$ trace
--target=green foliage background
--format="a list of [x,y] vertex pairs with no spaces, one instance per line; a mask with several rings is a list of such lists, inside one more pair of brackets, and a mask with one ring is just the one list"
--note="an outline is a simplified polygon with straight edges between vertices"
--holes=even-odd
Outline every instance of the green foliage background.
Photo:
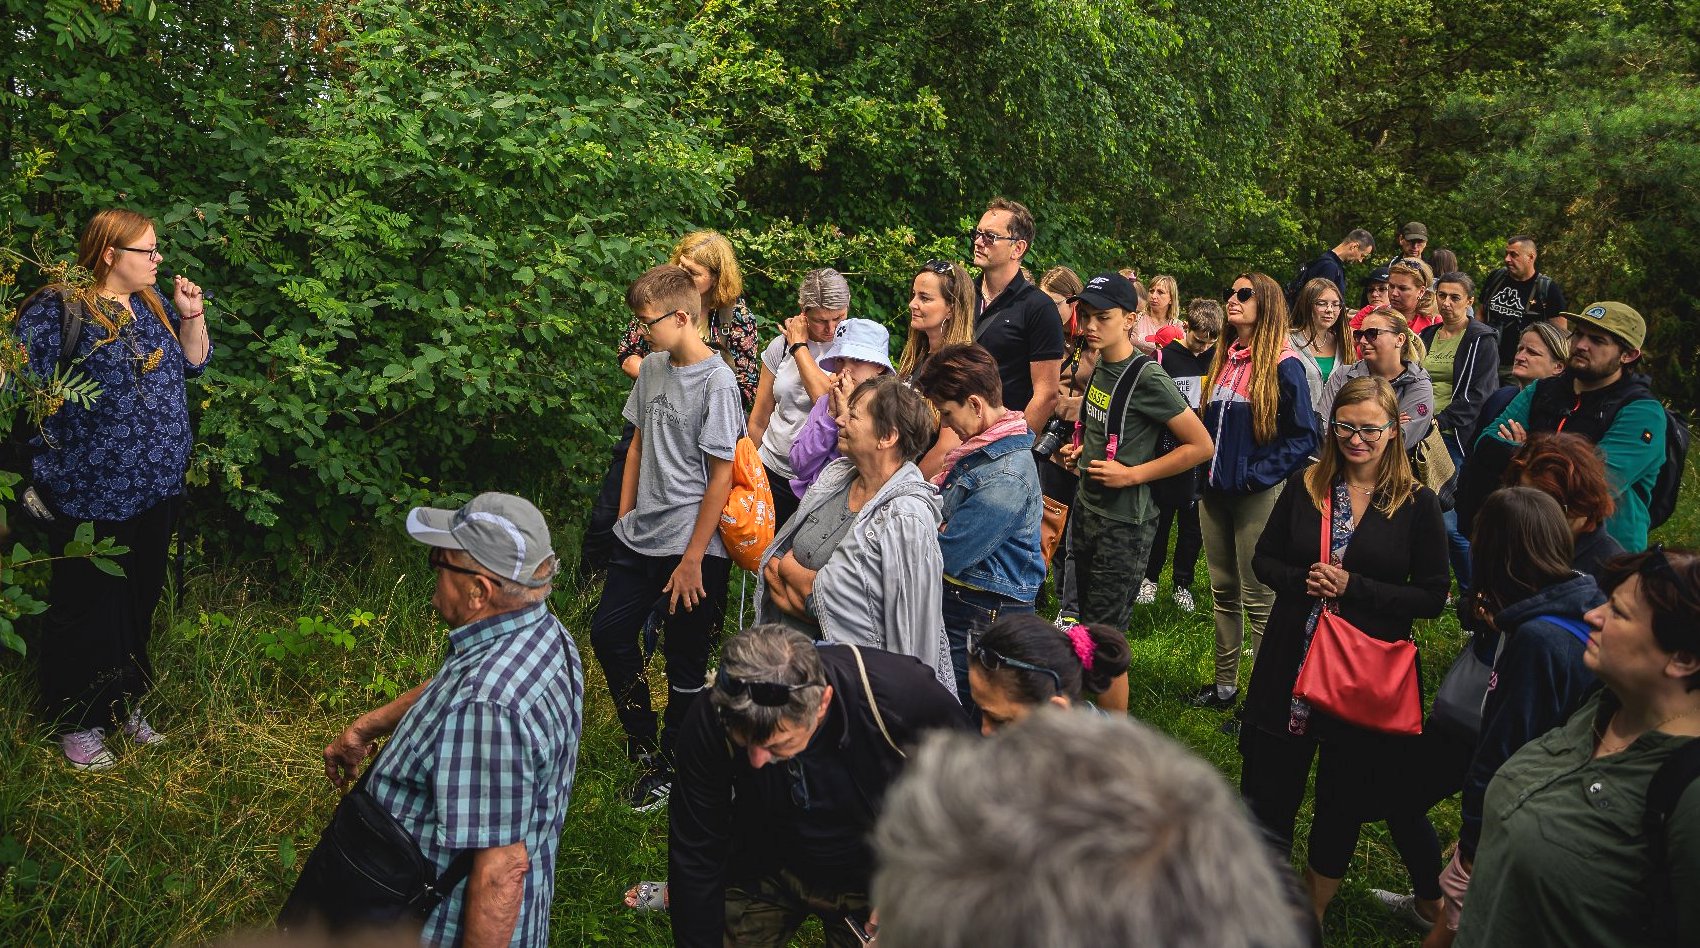
[[[1240,269],[1265,269],[1282,277],[1352,226],[1370,226],[1388,246],[1397,223],[1417,217],[1479,277],[1495,264],[1505,234],[1528,229],[1542,236],[1543,264],[1578,302],[1603,295],[1632,301],[1652,318],[1660,388],[1686,405],[1700,401],[1693,287],[1700,173],[1700,15],[1691,4],[1315,0],[1253,6],[1219,0],[1021,0],[947,3],[611,0],[564,4],[544,0],[205,4],[136,0],[0,0],[0,119],[0,245],[42,263],[70,256],[79,226],[100,206],[123,203],[160,219],[168,267],[212,289],[216,363],[196,393],[201,437],[189,477],[225,536],[278,553],[327,544],[355,525],[417,501],[490,487],[546,489],[562,513],[578,511],[595,482],[626,381],[609,359],[625,321],[620,291],[686,228],[710,225],[734,235],[763,322],[787,316],[797,275],[826,263],[852,274],[857,310],[899,325],[916,261],[967,254],[961,234],[993,193],[1026,200],[1040,219],[1031,265],[1176,273],[1187,295],[1209,294]],[[5,305],[40,280],[33,267],[0,264]]]

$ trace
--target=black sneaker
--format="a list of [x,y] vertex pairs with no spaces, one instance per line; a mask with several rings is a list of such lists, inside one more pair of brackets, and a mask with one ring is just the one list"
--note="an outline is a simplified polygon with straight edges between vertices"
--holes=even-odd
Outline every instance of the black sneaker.
[[1222,696],[1217,686],[1212,683],[1204,686],[1190,699],[1190,703],[1196,707],[1207,708],[1217,710],[1225,710],[1233,707],[1237,699],[1237,689],[1230,691],[1226,698]]
[[669,767],[652,758],[641,761],[641,770],[628,798],[628,803],[635,812],[646,813],[667,805],[670,794],[673,776]]

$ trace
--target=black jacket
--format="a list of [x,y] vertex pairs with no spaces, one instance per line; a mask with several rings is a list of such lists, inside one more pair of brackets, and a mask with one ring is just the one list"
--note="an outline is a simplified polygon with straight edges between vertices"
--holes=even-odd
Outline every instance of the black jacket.
[[[1446,530],[1438,497],[1426,487],[1419,487],[1412,500],[1388,518],[1371,504],[1348,544],[1342,566],[1351,575],[1345,594],[1339,601],[1339,614],[1363,632],[1385,642],[1410,639],[1415,618],[1435,618],[1443,611],[1449,585]],[[1252,566],[1258,578],[1277,594],[1248,687],[1243,722],[1277,735],[1286,735],[1292,694],[1305,651],[1305,626],[1316,600],[1304,592],[1310,566],[1321,559],[1321,515],[1309,498],[1302,470],[1288,479],[1257,544]],[[1313,710],[1308,733],[1320,739],[1368,733]]]
[[[1449,437],[1458,438],[1474,427],[1478,415],[1489,396],[1499,388],[1498,367],[1498,332],[1479,320],[1468,320],[1453,361],[1452,372],[1453,395],[1450,404],[1437,415],[1435,421],[1440,430]],[[1426,348],[1431,346],[1442,324],[1434,324],[1420,334]]]
[[[828,715],[799,759],[826,754],[842,765],[831,772],[850,774],[849,782],[814,787],[814,794],[855,803],[854,825],[842,827],[846,849],[862,851],[857,866],[808,867],[789,864],[774,828],[793,825],[802,817],[794,798],[792,773],[784,763],[752,768],[747,753],[731,741],[710,699],[695,701],[682,727],[676,752],[676,772],[669,807],[669,901],[676,946],[720,946],[725,924],[725,891],[728,885],[752,881],[783,867],[810,877],[822,869],[837,876],[858,875],[862,893],[871,881],[872,858],[865,841],[874,824],[887,789],[905,761],[888,742],[874,719],[850,646],[822,645],[818,649],[833,693]],[[932,669],[911,657],[865,647],[861,652],[880,713],[893,741],[907,751],[926,730],[967,728],[971,725],[959,702],[938,682]]]

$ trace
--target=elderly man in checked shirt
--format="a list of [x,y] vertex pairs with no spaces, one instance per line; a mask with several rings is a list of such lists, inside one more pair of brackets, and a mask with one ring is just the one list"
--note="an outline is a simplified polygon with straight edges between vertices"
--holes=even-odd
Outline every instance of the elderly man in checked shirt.
[[558,565],[543,517],[533,504],[512,495],[485,493],[457,511],[416,507],[406,519],[409,535],[428,546],[436,580],[432,604],[450,626],[449,653],[435,677],[352,723],[324,752],[327,777],[340,788],[347,785],[382,735],[393,734],[367,780],[367,790],[405,827],[440,874],[459,851],[473,850],[472,872],[426,920],[423,945],[538,946],[547,944],[555,855],[576,766],[583,711],[582,666],[575,645],[545,604]]

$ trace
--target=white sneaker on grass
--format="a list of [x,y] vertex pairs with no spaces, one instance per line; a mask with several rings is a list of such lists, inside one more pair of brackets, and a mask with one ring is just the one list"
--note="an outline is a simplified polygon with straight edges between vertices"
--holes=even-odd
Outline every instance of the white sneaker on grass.
[[1189,589],[1182,587],[1176,587],[1173,593],[1173,600],[1178,608],[1189,613],[1195,611],[1196,605],[1193,595]]
[[1143,605],[1149,605],[1154,603],[1157,590],[1157,584],[1153,581],[1149,579],[1143,579],[1140,584],[1138,592],[1136,596],[1135,603]]

